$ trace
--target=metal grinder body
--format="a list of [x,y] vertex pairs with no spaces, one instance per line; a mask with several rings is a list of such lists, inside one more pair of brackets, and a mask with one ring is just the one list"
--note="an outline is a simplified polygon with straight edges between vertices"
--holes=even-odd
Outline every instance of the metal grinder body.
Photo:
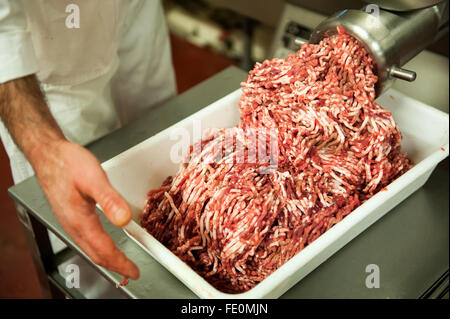
[[372,2],[360,10],[344,10],[328,18],[316,27],[311,34],[310,43],[317,43],[322,39],[338,33],[337,27],[342,28],[344,32],[352,36],[364,46],[373,59],[376,74],[379,78],[376,87],[377,97],[388,89],[396,78],[409,81],[414,81],[416,77],[415,72],[400,68],[407,62],[448,31],[448,1],[418,0],[413,1],[405,0],[399,1],[381,0]]

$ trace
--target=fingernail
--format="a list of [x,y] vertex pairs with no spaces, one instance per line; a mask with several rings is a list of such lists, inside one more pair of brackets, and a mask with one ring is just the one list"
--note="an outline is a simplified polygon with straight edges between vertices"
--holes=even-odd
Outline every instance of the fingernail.
[[115,215],[114,215],[116,223],[117,224],[121,226],[125,226],[129,221],[130,217],[129,211],[122,208],[120,208],[115,211]]
[[140,271],[138,267],[133,263],[132,264],[132,271],[129,277],[134,280],[137,280],[140,276]]

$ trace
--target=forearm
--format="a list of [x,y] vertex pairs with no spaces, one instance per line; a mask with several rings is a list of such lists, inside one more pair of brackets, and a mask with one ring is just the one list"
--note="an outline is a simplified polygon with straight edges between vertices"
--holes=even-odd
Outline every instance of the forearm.
[[94,262],[109,269],[120,273],[127,277],[135,279],[139,278],[139,270],[136,265],[125,256],[115,245],[113,240],[103,229],[99,218],[95,211],[96,202],[100,205],[105,214],[112,223],[122,227],[130,221],[132,214],[129,205],[112,187],[98,161],[90,152],[78,145],[67,141],[50,112],[35,76],[28,76],[23,78],[0,84],[0,117],[15,141],[35,170],[36,176],[49,202],[56,217],[67,232]]
[[40,89],[38,81],[34,75],[24,77],[0,84],[0,117],[13,138],[15,142],[22,151],[33,167],[39,158],[54,145],[65,140],[64,135],[50,112],[44,97]]

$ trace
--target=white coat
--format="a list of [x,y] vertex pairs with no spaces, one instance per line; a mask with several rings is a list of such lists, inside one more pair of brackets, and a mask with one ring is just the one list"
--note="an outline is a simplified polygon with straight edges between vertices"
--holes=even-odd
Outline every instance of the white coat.
[[[167,29],[160,0],[0,0],[0,83],[31,74],[36,73],[46,97],[49,108],[67,138],[84,146],[129,122],[146,109],[165,100],[176,93],[176,88]],[[17,183],[32,175],[33,171],[21,152],[13,142],[4,125],[0,122],[0,135],[10,160],[14,181]],[[73,4],[77,4],[78,14],[73,8]]]
[[[74,142],[85,145],[128,123],[144,110],[167,99],[176,93],[176,88],[167,29],[160,0],[0,0],[0,83],[35,73],[39,79],[51,112],[67,138]],[[14,181],[18,183],[33,174],[33,170],[0,120],[0,135],[10,160]],[[86,297],[114,297],[118,295],[104,279],[99,277],[90,267],[83,267],[81,282]],[[50,237],[55,250],[61,249],[63,245],[52,233]],[[80,257],[75,256],[69,263],[84,264]],[[79,26],[75,15],[79,8]],[[77,4],[77,10],[73,9],[73,4]],[[59,268],[64,272],[64,265]]]

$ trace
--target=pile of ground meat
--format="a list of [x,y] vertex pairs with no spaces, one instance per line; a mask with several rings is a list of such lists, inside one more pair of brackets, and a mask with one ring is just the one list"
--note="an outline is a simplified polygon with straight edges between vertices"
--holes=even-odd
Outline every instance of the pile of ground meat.
[[[390,113],[374,102],[377,78],[373,72],[372,60],[364,48],[349,36],[342,33],[315,44],[304,44],[300,50],[284,59],[275,59],[256,64],[242,84],[242,96],[239,103],[241,123],[231,130],[217,130],[192,147],[189,162],[182,165],[175,177],[168,177],[160,188],[149,191],[141,222],[144,228],[219,290],[230,293],[244,292],[252,288],[364,202],[410,168],[412,164],[400,150],[401,135]],[[247,160],[260,146],[270,150],[274,140],[249,139],[249,132],[263,132],[262,136],[266,137],[276,132],[276,160],[261,162],[235,160],[241,155]]]

